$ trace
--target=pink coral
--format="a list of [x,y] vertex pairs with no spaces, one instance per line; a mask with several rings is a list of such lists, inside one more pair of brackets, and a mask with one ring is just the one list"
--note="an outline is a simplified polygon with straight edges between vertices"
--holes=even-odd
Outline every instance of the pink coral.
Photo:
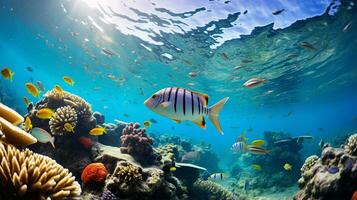
[[125,153],[129,154],[137,158],[142,160],[150,157],[153,155],[154,151],[152,147],[154,140],[146,134],[146,129],[142,128],[140,128],[140,124],[136,123],[131,123],[125,126],[125,127],[122,131],[121,141],[122,145],[122,152]]

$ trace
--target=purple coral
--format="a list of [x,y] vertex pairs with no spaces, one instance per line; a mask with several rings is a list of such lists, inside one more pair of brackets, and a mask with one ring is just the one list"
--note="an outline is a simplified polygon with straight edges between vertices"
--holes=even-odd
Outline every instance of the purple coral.
[[154,140],[146,134],[146,129],[142,128],[140,128],[140,124],[136,123],[128,123],[122,131],[121,141],[122,151],[123,153],[127,153],[140,160],[144,160],[152,157],[154,151],[152,147]]

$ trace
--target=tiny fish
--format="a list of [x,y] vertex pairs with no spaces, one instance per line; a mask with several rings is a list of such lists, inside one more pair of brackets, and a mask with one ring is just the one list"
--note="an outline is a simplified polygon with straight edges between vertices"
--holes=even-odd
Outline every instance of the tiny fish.
[[49,142],[53,147],[54,149],[55,147],[54,142],[55,140],[56,139],[45,130],[41,128],[36,127],[32,129],[31,134],[32,135],[40,142],[43,143],[47,143]]
[[248,151],[254,154],[264,155],[269,153],[270,151],[265,149],[265,148],[259,146],[249,145],[248,144],[247,151]]
[[143,122],[144,126],[149,128],[150,126],[151,128],[151,122],[147,120]]
[[155,123],[157,123],[157,120],[153,119],[155,118],[150,118],[150,122]]
[[53,114],[54,116],[54,111],[51,109],[47,108],[43,108],[39,110],[38,110],[36,114],[36,118],[37,117],[40,119],[48,119],[52,118]]
[[82,137],[79,138],[79,142],[83,145],[84,148],[89,149],[94,145],[94,143],[92,139],[91,138],[82,136]]
[[279,9],[281,10],[277,10],[271,13],[274,15],[278,15],[285,11],[285,9]]
[[307,42],[300,42],[299,45],[300,47],[306,49],[316,51],[317,49],[311,44]]
[[40,81],[37,81],[36,83],[38,87],[40,90],[40,91],[44,92],[45,91],[44,86]]
[[245,10],[243,13],[244,15],[248,13],[248,10]]
[[33,96],[35,97],[39,97],[40,96],[40,92],[34,84],[30,83],[26,83],[25,86],[28,92],[29,93]]
[[352,21],[350,21],[350,22],[346,24],[342,30],[343,32],[347,32],[350,28],[352,24]]
[[71,132],[74,133],[74,127],[71,125],[73,124],[71,124],[67,122],[67,123],[64,124],[64,128],[67,132]]
[[28,106],[30,103],[29,99],[25,96],[24,95],[23,99],[26,106]]
[[64,91],[59,85],[55,85],[54,89],[58,92],[61,93]]
[[27,116],[25,120],[25,127],[26,131],[28,131],[32,129],[32,124],[31,119]]
[[259,86],[263,83],[267,81],[266,80],[262,78],[253,78],[247,81],[243,84],[243,87],[248,88],[254,88]]
[[204,116],[208,116],[211,121],[219,132],[223,135],[223,132],[219,123],[218,116],[222,108],[229,98],[228,97],[224,98],[212,106],[208,108],[208,100],[209,98],[207,94],[205,94],[189,90],[177,87],[168,87],[170,88],[165,88],[158,91],[146,100],[145,100],[144,104],[150,109],[155,112],[159,114],[169,118],[178,123],[188,120],[193,122],[197,125],[202,128],[206,128],[206,124]]
[[108,56],[112,56],[115,54],[113,52],[108,49],[104,48],[102,48],[101,51],[104,55]]
[[262,170],[262,166],[258,164],[253,164],[251,165],[252,169],[253,169],[257,171],[258,171]]
[[292,170],[292,165],[288,163],[285,163],[283,166],[284,170],[288,171]]
[[71,77],[67,76],[63,76],[63,78],[64,82],[65,82],[70,85],[73,86],[75,83]]
[[215,174],[211,174],[209,177],[209,179],[214,180],[219,180],[217,181],[222,180],[228,177],[223,173],[213,173]]
[[170,167],[170,171],[173,172],[175,172],[177,170],[176,167]]
[[237,66],[236,65],[233,69],[234,71],[238,71],[240,69],[244,67],[240,65]]
[[27,68],[26,66],[27,71],[32,72],[33,72],[33,71],[32,67],[28,66]]
[[12,72],[9,67],[4,67],[1,71],[2,76],[6,79],[5,80],[11,79],[10,80],[12,83],[12,78],[15,73],[16,72]]
[[246,151],[247,147],[246,143],[241,141],[237,141],[239,142],[236,142],[232,145],[231,150],[237,152],[241,152]]
[[89,133],[90,135],[97,136],[104,135],[102,134],[106,133],[106,129],[102,127],[98,127],[91,129]]
[[263,140],[255,140],[250,144],[256,146],[260,146],[264,145],[265,141]]
[[229,58],[227,54],[223,52],[223,53],[220,54],[221,56],[224,60],[228,60]]
[[189,72],[189,74],[188,75],[193,78],[197,76],[198,75],[197,72]]

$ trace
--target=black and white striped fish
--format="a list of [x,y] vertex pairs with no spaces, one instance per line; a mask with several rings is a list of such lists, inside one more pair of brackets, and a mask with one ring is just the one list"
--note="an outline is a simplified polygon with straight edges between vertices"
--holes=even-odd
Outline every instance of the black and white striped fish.
[[155,112],[159,114],[167,117],[177,122],[185,121],[186,120],[193,121],[194,123],[202,128],[206,128],[204,116],[208,116],[218,131],[223,134],[218,118],[219,113],[224,105],[228,99],[228,97],[224,98],[212,106],[208,108],[208,100],[209,98],[207,94],[205,94],[177,87],[168,87],[160,90],[154,94],[144,102],[146,106]]

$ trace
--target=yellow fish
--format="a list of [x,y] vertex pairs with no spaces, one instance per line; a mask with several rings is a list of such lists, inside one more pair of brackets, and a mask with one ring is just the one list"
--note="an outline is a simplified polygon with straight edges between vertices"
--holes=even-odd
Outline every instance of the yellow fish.
[[292,170],[292,165],[288,164],[290,163],[285,163],[283,167],[286,171],[288,171]]
[[67,122],[67,123],[64,124],[64,128],[67,132],[71,132],[74,133],[74,128],[71,124]]
[[25,96],[24,95],[23,99],[26,106],[28,106],[30,103],[29,99]]
[[251,167],[255,170],[259,171],[262,170],[262,166],[258,164],[252,164]]
[[55,85],[55,87],[54,87],[57,92],[62,93],[63,91],[63,90],[59,85]]
[[40,119],[49,119],[54,115],[54,111],[51,109],[47,108],[43,108],[43,109],[38,110],[36,114],[36,118],[37,117]]
[[6,79],[4,80],[10,79],[11,83],[12,82],[12,78],[15,73],[16,72],[11,72],[10,68],[8,67],[4,67],[1,71],[2,76]]
[[106,134],[106,129],[102,127],[95,127],[97,128],[92,128],[94,129],[90,130],[89,134],[95,136],[99,136],[104,134],[105,132]]
[[30,118],[28,117],[26,117],[25,122],[25,129],[28,131],[32,129],[32,123]]
[[170,171],[173,172],[177,171],[176,170],[176,167],[170,167]]
[[212,106],[208,108],[208,102],[209,98],[207,94],[206,94],[177,87],[171,87],[167,88],[163,88],[152,95],[152,96],[145,100],[144,104],[150,109],[155,112],[168,118],[169,118],[178,123],[182,121],[191,121],[200,127],[204,129],[206,128],[205,116],[207,116],[213,124],[219,133],[223,135],[223,133],[218,117],[221,110],[229,98],[228,97],[224,98]]
[[256,146],[260,146],[264,145],[265,141],[263,140],[255,140],[250,144]]
[[27,90],[31,95],[35,97],[39,97],[40,93],[40,92],[34,84],[30,83],[26,83],[25,86]]
[[68,84],[72,86],[75,84],[75,83],[72,78],[71,78],[68,76],[63,76],[63,80]]
[[150,127],[151,126],[151,122],[147,120],[143,122],[144,126],[146,127]]

